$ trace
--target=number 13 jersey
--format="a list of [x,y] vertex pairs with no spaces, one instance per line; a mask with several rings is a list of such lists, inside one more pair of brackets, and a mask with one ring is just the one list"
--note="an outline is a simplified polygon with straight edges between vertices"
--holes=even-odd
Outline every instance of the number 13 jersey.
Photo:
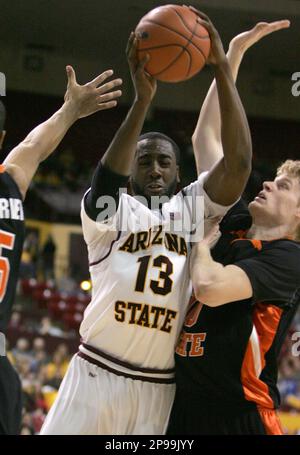
[[117,211],[110,219],[100,222],[93,221],[86,213],[83,200],[81,214],[84,238],[87,244],[92,286],[92,299],[84,314],[84,318],[80,328],[80,333],[84,342],[118,359],[143,368],[166,370],[174,367],[174,350],[192,291],[189,274],[190,233],[205,219],[224,215],[230,207],[221,206],[210,200],[203,187],[206,173],[200,175],[197,181],[185,188],[163,205],[162,210],[151,210],[135,198],[126,194],[121,194]]

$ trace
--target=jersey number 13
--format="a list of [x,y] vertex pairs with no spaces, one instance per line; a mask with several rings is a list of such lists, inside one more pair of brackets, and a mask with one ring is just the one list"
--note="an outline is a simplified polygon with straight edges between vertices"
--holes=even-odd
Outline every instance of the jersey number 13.
[[[150,287],[155,294],[166,295],[171,292],[172,288],[173,282],[170,276],[173,272],[173,265],[169,258],[163,255],[159,255],[152,260],[152,266],[160,269],[159,278],[158,276],[159,281],[155,280],[150,280]],[[144,256],[138,259],[138,261],[140,264],[135,287],[135,292],[144,292],[145,284],[147,276],[147,273],[151,256]]]

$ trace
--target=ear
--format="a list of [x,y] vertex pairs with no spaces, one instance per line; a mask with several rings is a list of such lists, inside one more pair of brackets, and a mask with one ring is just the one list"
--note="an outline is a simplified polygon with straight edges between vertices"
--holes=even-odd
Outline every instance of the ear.
[[4,129],[0,135],[0,151],[2,148],[3,144],[6,133],[6,132]]
[[176,173],[176,179],[177,183],[180,183],[180,169],[178,165],[176,167],[177,172]]

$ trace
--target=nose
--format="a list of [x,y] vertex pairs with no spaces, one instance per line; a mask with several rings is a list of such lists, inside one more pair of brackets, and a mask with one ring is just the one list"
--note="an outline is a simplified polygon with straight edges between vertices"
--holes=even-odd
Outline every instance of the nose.
[[155,160],[152,164],[150,171],[150,173],[151,177],[156,178],[160,177],[161,175],[161,169],[158,162],[156,161]]
[[268,181],[264,181],[266,182],[263,182],[263,186],[264,190],[268,191],[268,192],[272,191],[273,187],[273,182]]

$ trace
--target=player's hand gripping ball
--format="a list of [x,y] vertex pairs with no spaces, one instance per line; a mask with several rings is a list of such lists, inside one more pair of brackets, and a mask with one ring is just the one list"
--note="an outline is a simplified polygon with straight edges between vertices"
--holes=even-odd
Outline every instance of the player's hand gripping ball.
[[135,32],[138,39],[138,59],[140,60],[144,58],[146,54],[150,54],[150,59],[145,66],[145,70],[151,75],[157,79],[166,82],[177,82],[186,80],[191,78],[203,68],[210,51],[210,40],[208,32],[199,22],[198,16],[186,6],[172,5],[165,5],[152,10],[142,18],[136,28]]

